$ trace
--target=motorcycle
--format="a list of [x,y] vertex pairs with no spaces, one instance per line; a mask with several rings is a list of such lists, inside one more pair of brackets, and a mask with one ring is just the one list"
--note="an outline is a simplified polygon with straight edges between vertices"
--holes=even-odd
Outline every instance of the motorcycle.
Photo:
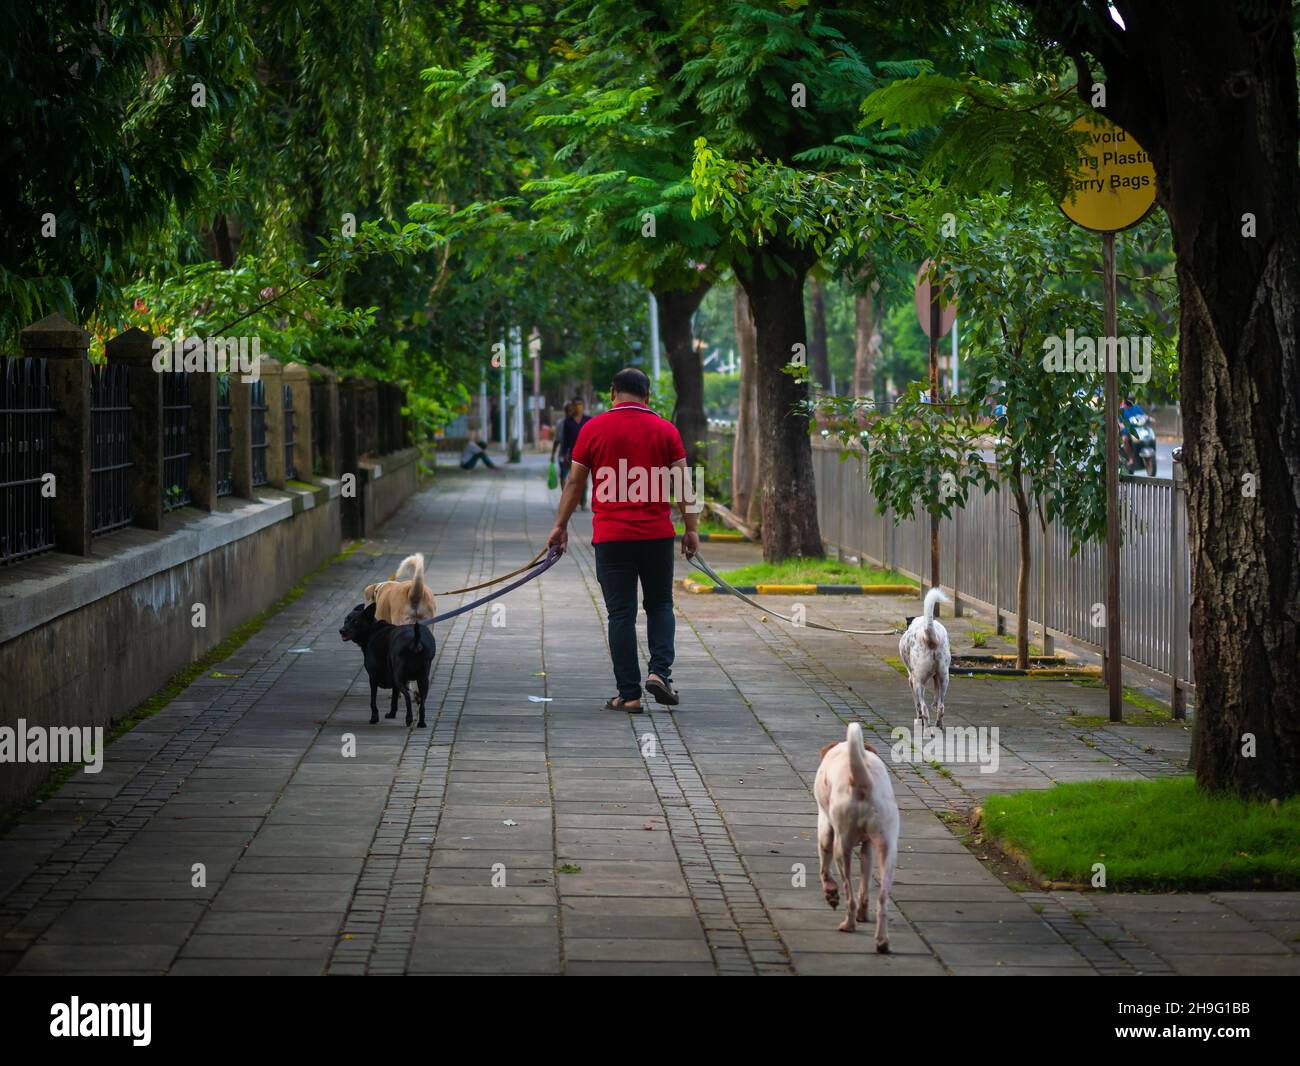
[[1157,459],[1157,439],[1151,419],[1140,407],[1135,406],[1127,409],[1121,413],[1121,431],[1123,440],[1127,440],[1129,447],[1121,447],[1121,456],[1126,473],[1134,474],[1141,465],[1148,476],[1155,476]]

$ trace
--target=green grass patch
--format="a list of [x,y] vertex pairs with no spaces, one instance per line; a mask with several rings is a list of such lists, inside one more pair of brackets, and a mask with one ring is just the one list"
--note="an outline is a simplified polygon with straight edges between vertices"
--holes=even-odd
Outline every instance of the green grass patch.
[[[916,586],[917,582],[894,571],[868,566],[860,566],[833,559],[815,559],[795,558],[776,563],[760,563],[720,572],[720,576],[730,584],[752,585],[767,584],[902,584]],[[701,574],[697,578],[702,582],[711,583],[711,579]]]
[[886,656],[881,659],[901,674],[906,677],[907,673],[906,667],[899,656]]
[[987,646],[988,640],[988,632],[978,629],[973,629],[969,631],[969,636],[972,646],[976,648],[983,648]]
[[[104,748],[145,720],[155,715],[186,690],[191,683],[231,655],[260,630],[271,617],[301,598],[309,582],[334,564],[348,558],[360,545],[362,541],[354,541],[338,554],[294,584],[280,599],[251,619],[236,628],[221,642],[198,659],[178,670],[151,696],[126,712],[122,718],[113,720],[105,733]],[[5,833],[17,818],[34,809],[56,794],[71,777],[82,769],[84,763],[60,765],[28,799],[0,811],[0,834]],[[217,678],[237,678],[241,674],[213,671],[210,676]]]
[[1300,889],[1300,796],[1279,803],[1247,802],[1226,794],[1206,794],[1188,776],[1151,780],[1081,782],[1056,785],[1051,789],[990,796],[984,805],[983,828],[991,839],[1022,854],[1039,876],[1053,880],[1091,884],[1095,863],[1104,863],[1108,890],[1143,890]]
[[[697,532],[710,534],[721,533],[738,533],[738,531],[715,518],[703,514],[697,521]],[[675,528],[677,535],[684,533],[684,526],[680,519],[676,519]]]

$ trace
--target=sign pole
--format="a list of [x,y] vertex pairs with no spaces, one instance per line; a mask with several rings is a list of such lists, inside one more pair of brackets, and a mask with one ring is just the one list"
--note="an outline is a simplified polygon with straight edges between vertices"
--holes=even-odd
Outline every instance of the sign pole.
[[[930,285],[929,314],[930,325],[929,334],[929,387],[932,415],[937,416],[939,400],[939,381],[938,344],[941,328],[940,287],[936,275]],[[938,511],[931,511],[930,523],[931,588],[940,588],[939,516]]]
[[[1119,443],[1118,436],[1118,371],[1109,358],[1105,369],[1106,541],[1106,640],[1104,656],[1105,671],[1108,688],[1109,718],[1111,722],[1122,722],[1122,697],[1120,567],[1120,534],[1118,490]],[[1103,257],[1104,332],[1109,341],[1117,336],[1117,284],[1115,262],[1115,235],[1112,230],[1102,233]],[[1106,352],[1114,352],[1114,344],[1107,344]]]
[[1105,549],[1105,637],[1103,645],[1104,674],[1108,685],[1109,721],[1122,722],[1122,628],[1120,587],[1119,442],[1118,368],[1111,364],[1116,355],[1117,315],[1117,289],[1115,263],[1115,232],[1140,223],[1155,206],[1156,175],[1148,154],[1122,129],[1095,113],[1076,120],[1071,129],[1085,138],[1079,171],[1070,175],[1071,192],[1059,206],[1072,222],[1102,235],[1105,378],[1105,504],[1106,508]]

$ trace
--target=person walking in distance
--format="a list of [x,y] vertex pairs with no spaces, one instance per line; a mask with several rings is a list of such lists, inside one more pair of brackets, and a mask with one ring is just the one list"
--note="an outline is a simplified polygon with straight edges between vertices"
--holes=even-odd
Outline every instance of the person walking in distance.
[[675,655],[675,622],[672,597],[675,530],[666,485],[676,492],[685,528],[681,551],[688,560],[699,551],[698,510],[681,437],[675,426],[649,409],[650,379],[639,369],[627,368],[616,373],[611,384],[611,409],[584,422],[571,451],[571,469],[562,494],[555,525],[548,539],[548,548],[568,549],[567,524],[586,490],[589,477],[593,477],[592,518],[596,571],[608,613],[608,638],[617,693],[603,705],[610,710],[642,711],[642,685],[636,633],[637,591],[639,582],[647,620],[647,639],[650,656],[644,689],[659,703],[673,707],[681,700],[670,679]]
[[[555,437],[552,452],[552,458],[558,457],[560,486],[564,486],[571,468],[572,454],[582,427],[593,419],[584,413],[584,404],[581,398],[575,397],[564,407],[565,417]],[[579,504],[580,509],[586,509],[587,501],[585,489]]]

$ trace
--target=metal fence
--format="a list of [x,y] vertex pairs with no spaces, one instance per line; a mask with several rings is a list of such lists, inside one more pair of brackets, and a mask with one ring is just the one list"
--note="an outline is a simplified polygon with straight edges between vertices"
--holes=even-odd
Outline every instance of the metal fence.
[[[1122,658],[1185,686],[1191,684],[1192,668],[1189,639],[1190,568],[1186,535],[1185,493],[1173,479],[1140,477],[1120,479]],[[813,456],[819,523],[823,540],[840,552],[929,581],[929,515],[920,514],[894,522],[892,513],[879,514],[861,462],[854,455],[840,462],[840,447],[814,442]],[[1014,615],[1019,551],[1018,523],[1010,490],[1003,486],[989,494],[972,493],[965,506],[940,522],[940,581],[961,599],[975,601],[1002,614]],[[1031,518],[1030,622],[1100,651],[1104,636],[1104,545],[1097,542],[1078,543],[1054,521],[1043,531],[1036,513]]]
[[0,357],[0,564],[9,563],[51,549],[54,545],[50,497],[42,492],[44,476],[51,471],[51,418],[54,412],[50,397],[45,359]]
[[191,503],[189,484],[190,450],[189,451],[191,405],[189,399],[189,375],[183,371],[164,373],[163,379],[162,433],[163,437],[163,501],[165,510],[171,510]]
[[234,487],[232,460],[231,400],[229,381],[224,379],[220,384],[216,412],[216,471],[215,475],[216,493],[217,497],[233,495]]
[[251,480],[253,487],[268,484],[267,461],[267,415],[268,409],[265,392],[265,381],[258,380],[250,384],[251,463],[252,474]]
[[91,367],[91,453],[92,535],[103,534],[131,523],[133,516],[128,480],[131,463],[129,380],[128,367],[122,364],[106,364]]

